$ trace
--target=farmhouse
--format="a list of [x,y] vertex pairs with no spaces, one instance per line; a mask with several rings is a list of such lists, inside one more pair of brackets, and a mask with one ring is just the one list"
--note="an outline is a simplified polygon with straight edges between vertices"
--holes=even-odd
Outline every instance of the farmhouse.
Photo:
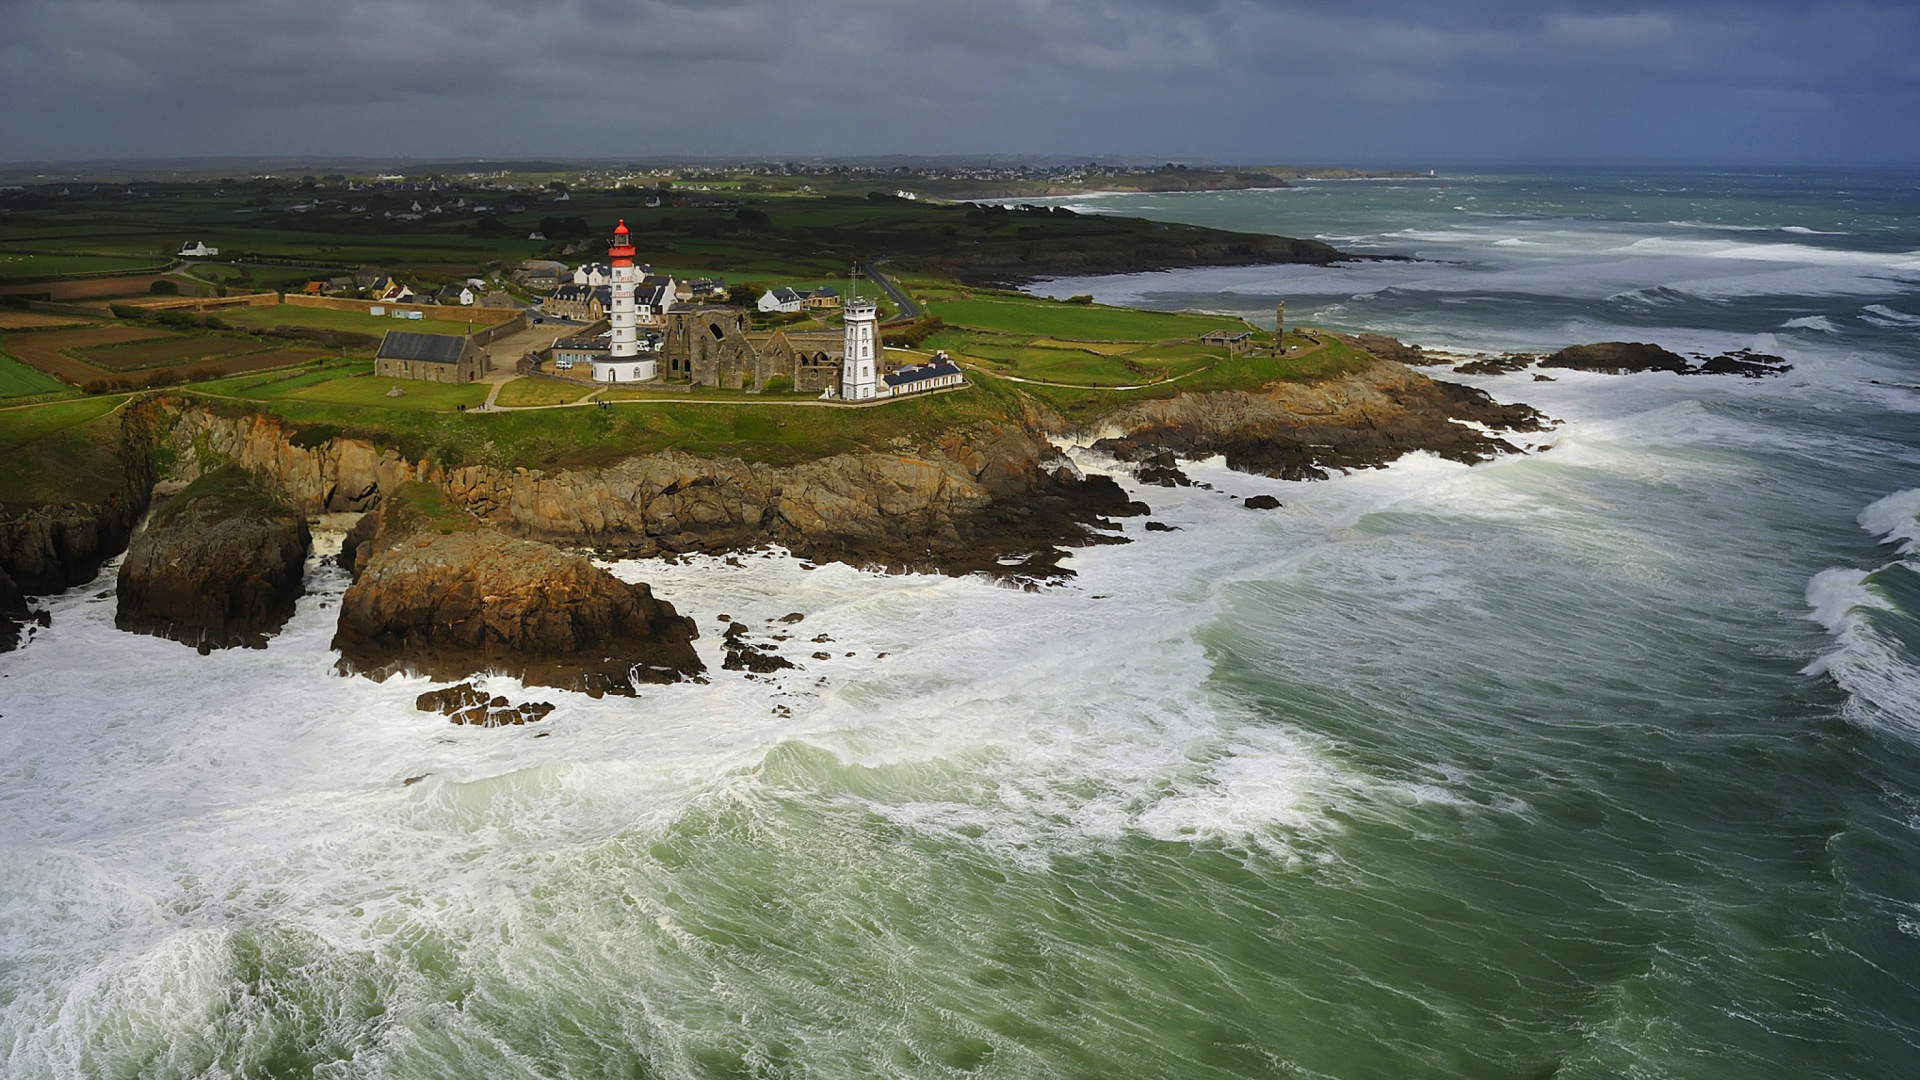
[[217,256],[219,252],[218,247],[210,247],[203,242],[197,240],[188,244],[183,244],[178,253],[177,257],[184,258],[193,258]]
[[387,331],[375,356],[375,374],[381,377],[402,378],[451,383],[471,382],[488,372],[485,354],[466,337],[401,331]]
[[802,298],[804,306],[809,309],[832,309],[840,306],[840,298],[838,292],[830,287],[823,287],[803,294]]
[[469,287],[448,285],[442,288],[433,297],[439,305],[456,306],[471,306],[474,302],[474,294]]

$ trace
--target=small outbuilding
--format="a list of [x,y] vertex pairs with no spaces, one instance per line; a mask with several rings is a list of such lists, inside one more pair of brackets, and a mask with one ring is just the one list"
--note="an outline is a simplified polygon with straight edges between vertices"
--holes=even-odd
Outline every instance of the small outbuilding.
[[1246,331],[1231,331],[1222,329],[1208,332],[1200,337],[1201,343],[1209,345],[1225,345],[1230,355],[1239,355],[1248,351],[1251,346],[1252,334]]

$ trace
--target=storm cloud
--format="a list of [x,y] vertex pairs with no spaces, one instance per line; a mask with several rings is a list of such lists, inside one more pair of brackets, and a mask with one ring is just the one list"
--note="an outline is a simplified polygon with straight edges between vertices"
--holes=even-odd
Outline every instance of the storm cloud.
[[1106,153],[1235,161],[1411,165],[1519,162],[1913,163],[1920,160],[1920,8],[1910,3],[1678,3],[1362,0],[1335,5],[1281,0],[575,0],[553,4],[511,0],[0,0],[0,160],[295,154],[448,157]]

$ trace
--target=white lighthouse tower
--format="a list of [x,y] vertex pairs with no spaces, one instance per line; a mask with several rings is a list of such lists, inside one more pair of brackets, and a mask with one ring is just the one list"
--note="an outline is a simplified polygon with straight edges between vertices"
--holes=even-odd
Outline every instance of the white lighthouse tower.
[[845,327],[844,356],[841,374],[840,397],[849,401],[871,400],[876,396],[877,336],[877,304],[871,299],[850,294],[843,307]]
[[635,296],[637,273],[634,263],[635,250],[631,244],[629,231],[622,219],[616,228],[609,252],[611,303],[609,313],[611,330],[609,351],[605,359],[593,362],[593,376],[596,381],[613,382],[633,382],[651,380],[657,377],[657,361],[651,357],[642,359],[639,353]]

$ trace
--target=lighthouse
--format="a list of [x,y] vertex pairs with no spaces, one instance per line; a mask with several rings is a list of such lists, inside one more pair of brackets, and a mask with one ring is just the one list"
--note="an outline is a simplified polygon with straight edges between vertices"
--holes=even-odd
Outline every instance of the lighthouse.
[[609,251],[611,300],[609,314],[611,328],[609,349],[604,359],[593,361],[593,377],[598,382],[634,382],[657,378],[657,362],[653,357],[641,358],[638,344],[635,296],[637,272],[634,262],[635,248],[631,245],[629,231],[622,219],[617,225]]
[[844,356],[841,372],[840,396],[843,400],[854,401],[872,400],[876,395],[877,327],[877,306],[874,300],[853,295],[846,300],[843,309],[845,327]]

